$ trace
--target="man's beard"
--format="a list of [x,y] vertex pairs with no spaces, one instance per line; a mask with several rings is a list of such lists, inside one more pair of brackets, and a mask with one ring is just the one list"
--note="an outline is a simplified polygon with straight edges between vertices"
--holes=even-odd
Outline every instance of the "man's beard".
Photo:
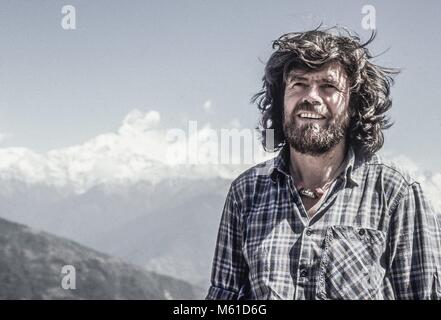
[[346,135],[349,124],[349,117],[346,111],[340,114],[331,119],[328,117],[320,124],[315,121],[313,122],[301,124],[300,121],[296,115],[300,109],[301,110],[315,112],[312,105],[301,104],[295,108],[289,116],[284,118],[283,128],[286,139],[290,146],[295,150],[303,154],[314,156],[321,155],[329,151],[337,145]]

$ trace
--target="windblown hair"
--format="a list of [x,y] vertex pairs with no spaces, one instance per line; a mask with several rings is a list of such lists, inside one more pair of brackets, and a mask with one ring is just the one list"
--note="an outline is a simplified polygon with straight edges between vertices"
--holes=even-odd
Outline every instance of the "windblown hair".
[[[286,80],[291,70],[297,68],[309,71],[321,69],[324,65],[330,62],[338,62],[344,69],[348,78],[350,87],[349,114],[350,119],[347,135],[347,142],[351,144],[356,152],[366,157],[370,157],[382,147],[384,142],[383,130],[393,126],[386,113],[391,107],[390,87],[393,83],[392,76],[399,73],[398,69],[381,67],[370,61],[373,57],[367,48],[377,35],[374,31],[367,42],[361,43],[360,38],[346,29],[336,27],[321,31],[320,27],[312,31],[288,33],[273,42],[273,49],[276,49],[266,64],[262,90],[253,96],[251,101],[257,104],[262,116],[259,127],[263,146],[267,151],[277,151],[286,143],[283,127],[284,93]],[[268,146],[266,142],[266,129],[273,129],[274,139],[274,146]]]

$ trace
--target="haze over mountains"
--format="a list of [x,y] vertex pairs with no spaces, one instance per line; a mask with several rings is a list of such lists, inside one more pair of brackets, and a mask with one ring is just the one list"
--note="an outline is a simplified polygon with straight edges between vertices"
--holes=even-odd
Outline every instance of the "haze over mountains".
[[10,196],[0,195],[0,212],[4,218],[26,224],[78,242],[103,252],[120,257],[127,261],[135,263],[146,268],[200,285],[208,280],[217,229],[225,195],[229,182],[223,179],[195,180],[166,180],[154,186],[146,181],[110,189],[103,185],[97,186],[82,194],[60,195],[55,188],[41,185],[30,185],[16,183],[17,192]]
[[[159,127],[160,115],[154,111],[145,113],[135,110],[125,118],[117,133],[107,133],[96,137],[83,144],[39,154],[25,148],[14,148],[0,149],[0,216],[36,228],[73,240],[100,251],[116,256],[150,270],[188,281],[204,289],[208,284],[218,225],[228,187],[232,179],[252,164],[241,165],[204,163],[194,164],[174,164],[169,150],[178,151],[187,156],[190,141],[196,142],[201,156],[217,148],[210,125],[203,125],[185,141],[169,142],[167,131]],[[441,173],[424,172],[405,156],[393,156],[392,160],[406,168],[420,181],[436,208],[441,212]],[[256,148],[253,152],[256,163],[274,155],[270,154],[263,156]],[[233,152],[232,159],[239,159],[240,155]],[[241,124],[235,123],[236,129]]]
[[[140,267],[133,266],[120,260],[100,253],[68,240],[61,238],[21,225],[0,219],[0,299],[194,299],[202,297],[202,292],[186,282],[149,272]],[[64,266],[75,267],[62,273]]]

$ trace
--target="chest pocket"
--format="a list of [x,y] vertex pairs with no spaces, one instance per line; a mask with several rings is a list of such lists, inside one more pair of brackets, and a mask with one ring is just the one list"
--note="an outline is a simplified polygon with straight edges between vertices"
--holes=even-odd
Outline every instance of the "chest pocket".
[[357,300],[375,299],[383,280],[384,274],[384,270],[381,266],[381,259],[383,255],[385,247],[385,235],[382,231],[364,228],[357,228],[349,226],[331,226],[326,230],[325,245],[323,254],[319,268],[317,294],[317,299],[334,299]]

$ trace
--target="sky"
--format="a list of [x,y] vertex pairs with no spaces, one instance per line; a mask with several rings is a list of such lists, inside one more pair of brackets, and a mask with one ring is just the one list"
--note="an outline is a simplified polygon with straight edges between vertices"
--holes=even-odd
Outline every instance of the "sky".
[[[208,0],[130,1],[46,1],[2,0],[0,6],[0,133],[0,149],[19,147],[41,154],[84,143],[102,134],[118,132],[128,115],[135,110],[146,113],[156,111],[160,116],[161,129],[186,128],[190,120],[215,128],[241,127],[254,128],[259,120],[258,108],[250,103],[250,97],[260,89],[264,63],[272,52],[271,43],[283,33],[312,29],[322,23],[326,26],[341,25],[354,30],[366,41],[371,32],[362,28],[362,6],[373,5],[376,13],[377,38],[370,48],[373,54],[384,53],[374,60],[378,64],[403,69],[392,89],[393,105],[390,115],[395,124],[386,132],[383,153],[407,157],[420,167],[441,174],[441,90],[441,34],[439,30],[440,1],[377,1],[212,1]],[[61,25],[63,16],[61,9],[66,4],[76,8],[76,30],[64,30]]]

